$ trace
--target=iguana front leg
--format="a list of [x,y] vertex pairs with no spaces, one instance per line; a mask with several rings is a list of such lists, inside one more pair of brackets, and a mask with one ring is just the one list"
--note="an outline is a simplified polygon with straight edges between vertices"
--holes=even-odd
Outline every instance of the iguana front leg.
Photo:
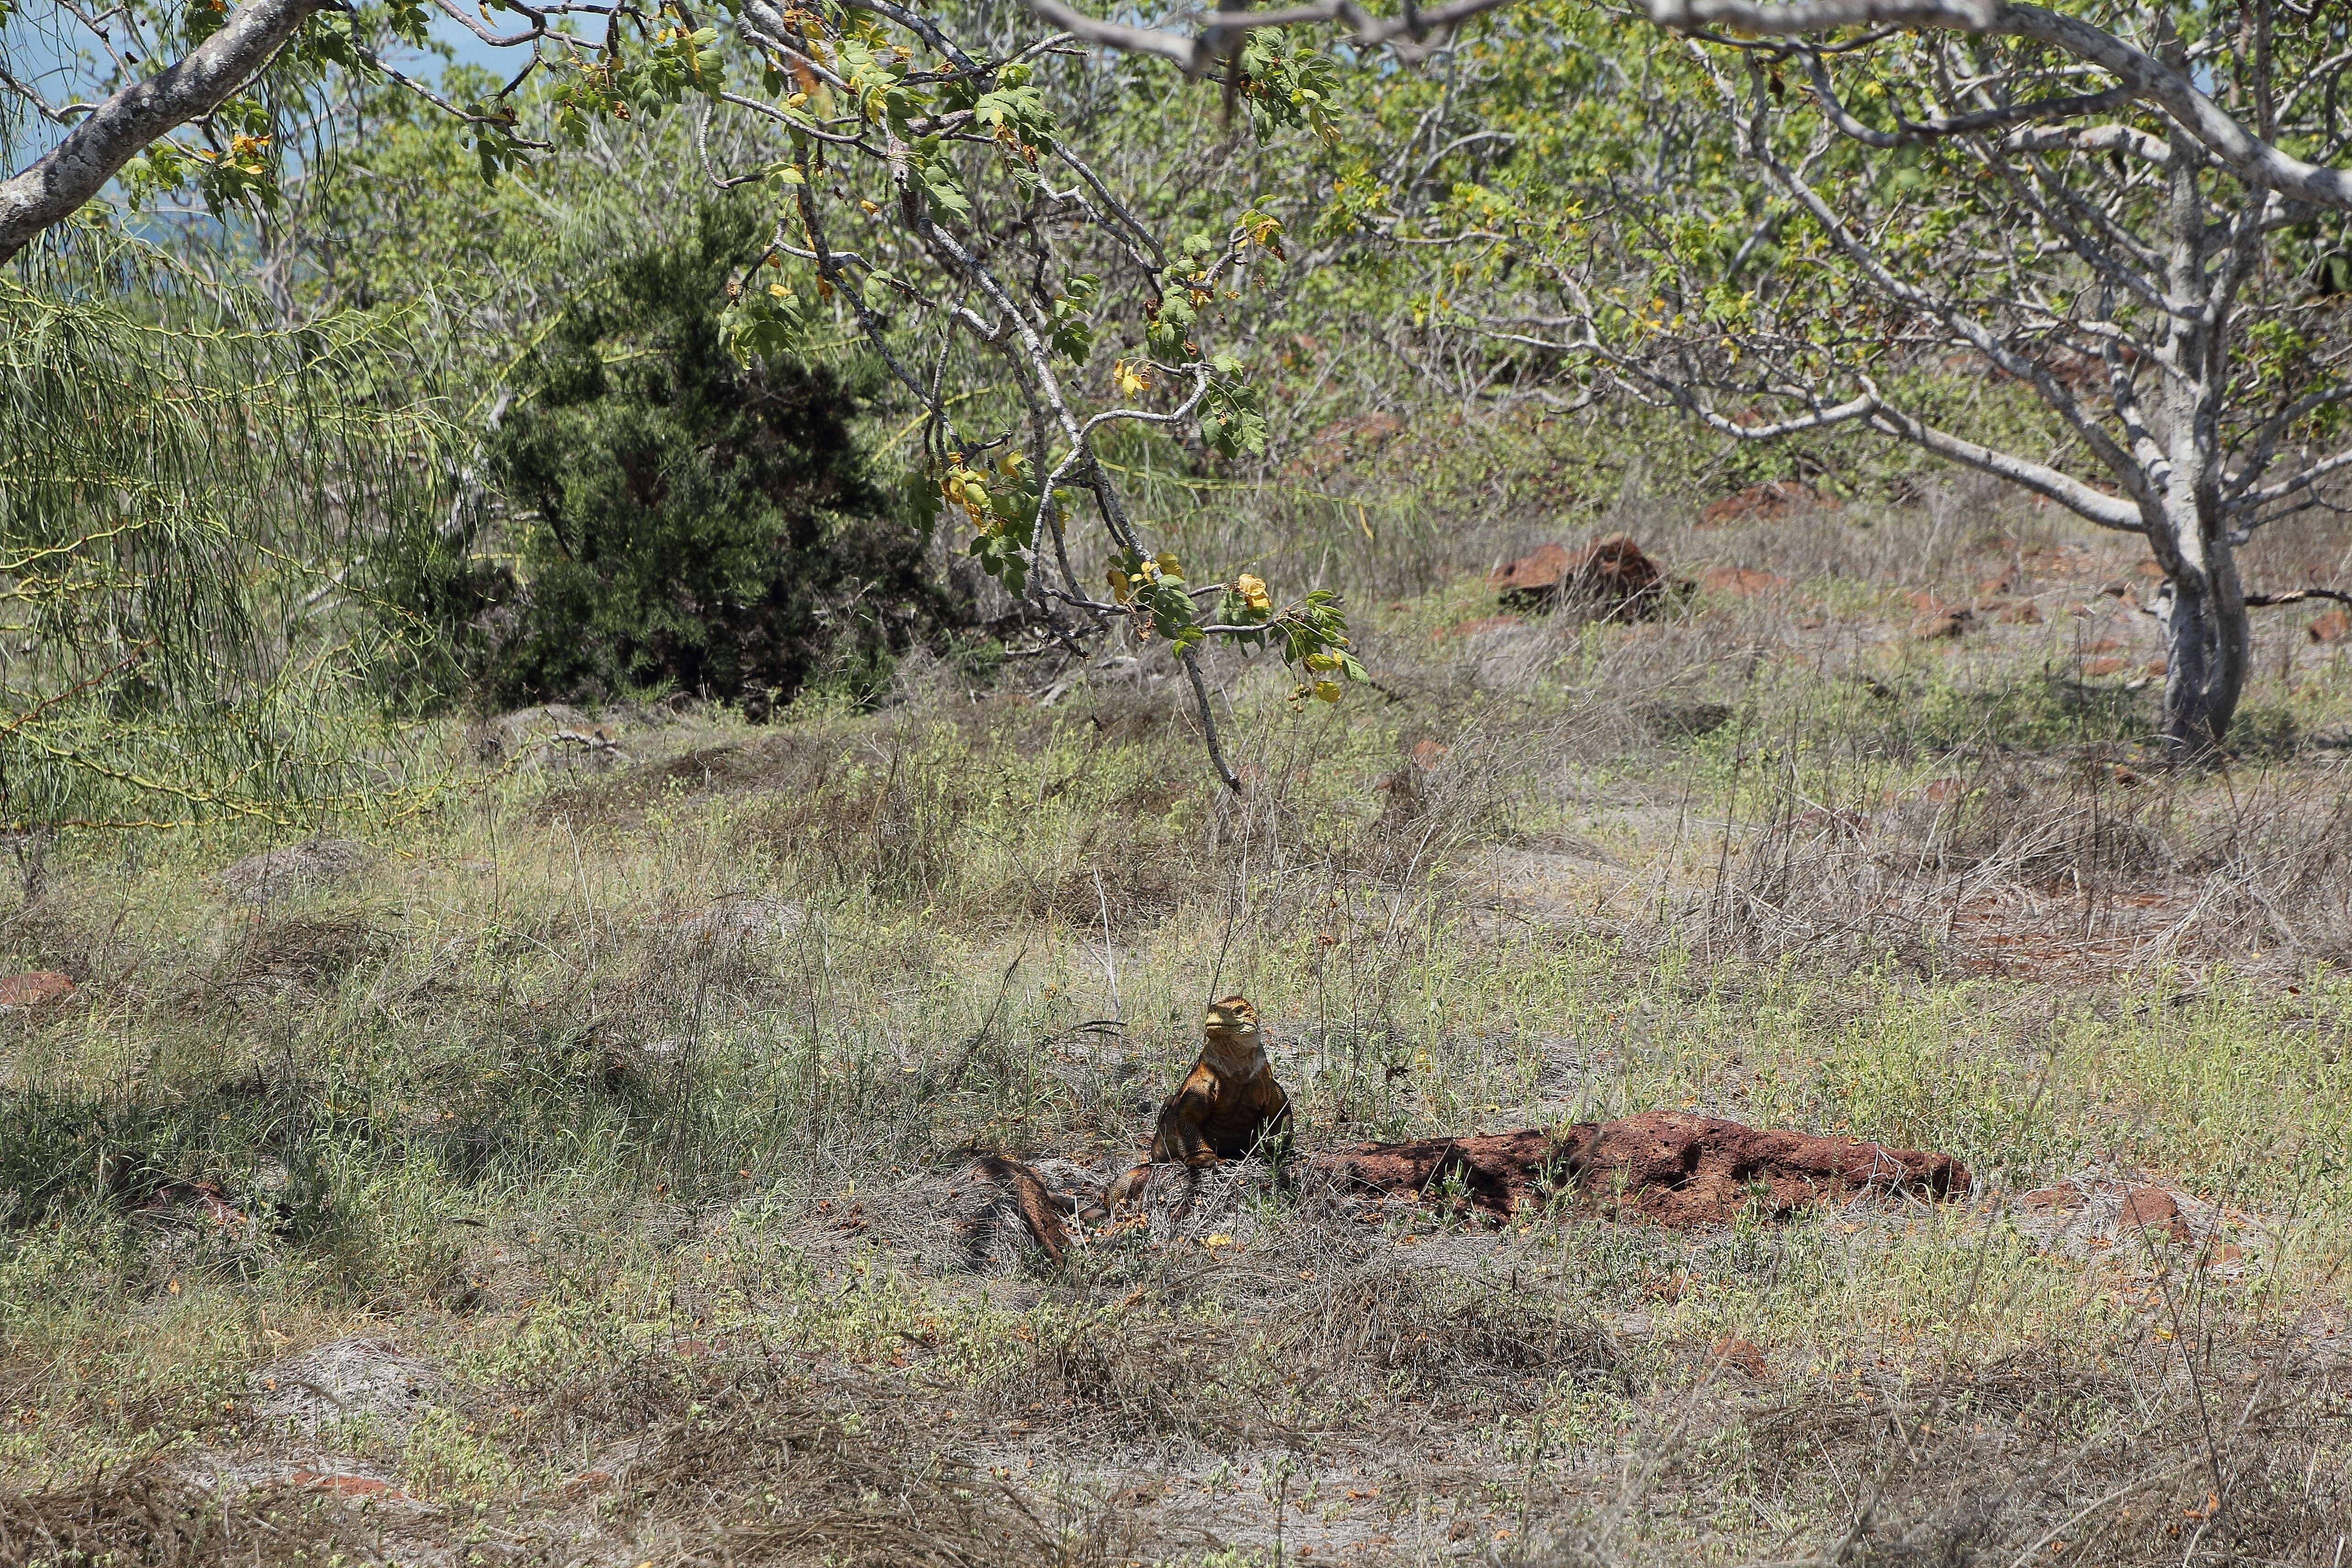
[[1219,1157],[1202,1129],[1214,1102],[1190,1081],[1163,1105],[1144,1162],[1115,1180],[1106,1193],[1106,1204],[1117,1210],[1139,1196],[1148,1183],[1150,1168],[1153,1163],[1176,1163],[1197,1168],[1216,1163]]
[[1220,1157],[1204,1131],[1215,1106],[1213,1097],[1190,1081],[1163,1106],[1148,1158],[1151,1163],[1180,1163],[1195,1168],[1216,1164]]

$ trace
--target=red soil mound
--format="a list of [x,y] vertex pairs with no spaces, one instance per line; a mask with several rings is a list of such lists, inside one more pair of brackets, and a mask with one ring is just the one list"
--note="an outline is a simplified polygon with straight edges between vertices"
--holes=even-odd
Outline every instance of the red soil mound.
[[1894,1149],[1864,1140],[1755,1129],[1734,1121],[1669,1112],[1653,1112],[1612,1121],[1575,1124],[1558,1135],[1542,1129],[1395,1143],[1368,1143],[1312,1157],[1308,1164],[1358,1187],[1395,1194],[1431,1194],[1456,1183],[1473,1206],[1504,1216],[1565,1188],[1611,1206],[1618,1216],[1685,1227],[1729,1223],[1754,1203],[1776,1218],[1809,1204],[1845,1201],[1867,1192],[1907,1190],[1933,1196],[1965,1194],[1971,1180],[1966,1167],[1948,1153]]

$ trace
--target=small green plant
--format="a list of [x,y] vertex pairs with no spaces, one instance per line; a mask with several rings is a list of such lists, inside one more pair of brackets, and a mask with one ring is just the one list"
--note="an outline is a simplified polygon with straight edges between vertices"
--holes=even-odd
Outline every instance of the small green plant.
[[410,1428],[403,1448],[401,1474],[410,1493],[424,1500],[478,1500],[511,1492],[519,1481],[518,1468],[475,1423],[455,1409],[434,1405],[424,1411]]

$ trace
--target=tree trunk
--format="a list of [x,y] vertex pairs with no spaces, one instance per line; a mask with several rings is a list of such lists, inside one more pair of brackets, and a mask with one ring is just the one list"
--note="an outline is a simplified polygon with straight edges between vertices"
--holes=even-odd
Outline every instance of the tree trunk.
[[38,235],[92,199],[130,159],[179,126],[210,112],[259,72],[326,0],[244,0],[211,35],[158,77],[125,85],[90,111],[47,153],[17,175],[0,183],[0,263],[16,255]]
[[2168,759],[2184,762],[2208,761],[2217,754],[2238,705],[2246,673],[2250,638],[2242,589],[2231,549],[2218,522],[2199,526],[2200,539],[2181,542],[2185,548],[2169,549],[2159,540],[2156,554],[2169,574],[2159,612],[2167,631],[2168,666],[2165,687],[2162,737]]

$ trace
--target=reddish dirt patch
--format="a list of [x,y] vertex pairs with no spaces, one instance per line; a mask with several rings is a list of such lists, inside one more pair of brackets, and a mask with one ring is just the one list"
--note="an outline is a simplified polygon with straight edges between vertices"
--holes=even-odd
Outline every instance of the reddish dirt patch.
[[1881,805],[1893,805],[1920,801],[1940,804],[1961,800],[1969,795],[1967,781],[1955,777],[1946,776],[1930,781],[1916,792],[1881,791]]
[[2120,672],[2127,667],[2128,661],[2121,658],[2109,657],[2091,660],[2083,665],[2083,674],[2087,677],[2102,677]]
[[203,1214],[217,1226],[246,1222],[247,1216],[236,1207],[226,1194],[215,1181],[201,1179],[166,1184],[132,1209],[133,1215],[152,1218],[168,1215],[183,1208]]
[[1739,597],[1756,597],[1785,588],[1788,580],[1775,574],[1746,567],[1717,567],[1708,571],[1701,577],[1702,585],[1711,592]]
[[1547,543],[1488,574],[1488,583],[1505,606],[1545,612],[1562,600],[1588,605],[1612,618],[1633,618],[1648,613],[1664,595],[1669,583],[1658,566],[1630,536],[1621,533],[1604,536],[1580,551],[1570,552],[1557,542]]
[[2340,608],[2326,612],[2314,619],[2306,627],[2306,635],[2312,642],[2324,644],[2352,640],[2352,615]]
[[609,1489],[614,1485],[614,1478],[609,1471],[600,1468],[591,1468],[582,1472],[566,1482],[562,1489],[562,1494],[567,1500],[578,1501]]
[[2002,624],[2021,625],[2037,625],[2042,621],[2042,615],[2038,605],[2032,600],[2022,600],[2000,605],[1994,613],[1994,618]]
[[1502,614],[1466,620],[1447,628],[1443,636],[1466,637],[1490,631],[1528,625],[1522,617],[1514,614]]
[[2053,1187],[2032,1190],[2020,1195],[2020,1206],[2030,1212],[2075,1213],[2088,1208],[2095,1198],[2116,1200],[2114,1225],[2118,1233],[2158,1227],[2174,1242],[2192,1241],[2196,1234],[2179,1192],[2161,1185],[2105,1180],[2069,1180]]
[[61,971],[49,970],[23,973],[0,976],[0,1007],[28,1006],[74,994],[76,987],[70,977]]
[[2151,1186],[2131,1188],[2124,1194],[2118,1222],[2122,1228],[2134,1229],[2153,1226],[2163,1226],[2173,1240],[2191,1239],[2191,1232],[2175,1197],[2164,1189]]
[[1752,1342],[1736,1337],[1728,1337],[1716,1342],[1710,1349],[1707,1358],[1708,1364],[1738,1372],[1753,1380],[1763,1381],[1769,1375],[1768,1366],[1762,1352]]
[[1327,425],[1314,433],[1288,466],[1288,471],[1298,477],[1321,478],[1373,457],[1407,430],[1406,422],[1398,415],[1385,411],[1375,411]]
[[[2119,975],[2145,963],[2189,909],[2189,900],[2168,892],[2104,896],[2086,903],[2063,882],[2034,891],[1967,897],[1952,916],[1950,949],[1958,965],[1970,973],[2069,984]],[[2116,775],[2116,784],[2135,787],[2137,777]]]
[[1733,1121],[1674,1112],[1652,1112],[1608,1122],[1575,1124],[1556,1136],[1544,1129],[1394,1143],[1367,1143],[1312,1157],[1309,1166],[1375,1192],[1426,1195],[1457,1184],[1473,1206],[1506,1216],[1557,1190],[1571,1190],[1609,1204],[1618,1216],[1684,1227],[1727,1224],[1755,1205],[1777,1218],[1812,1203],[1841,1202],[1871,1191],[1908,1190],[1937,1196],[1965,1194],[1971,1181],[1966,1166],[1946,1153],[1895,1149],[1861,1140],[1756,1129]]
[[1389,411],[1374,411],[1355,417],[1334,422],[1315,432],[1307,443],[1308,448],[1317,450],[1350,449],[1360,451],[1375,450],[1406,428],[1402,416]]
[[1907,597],[1917,613],[1909,625],[1908,635],[1914,638],[1928,640],[1958,638],[1974,620],[1974,611],[1969,606],[1949,605],[1932,594],[1914,593]]
[[405,1496],[388,1481],[378,1478],[341,1474],[327,1474],[298,1468],[288,1479],[290,1485],[307,1489],[350,1498],[404,1500]]
[[1773,521],[1784,518],[1801,506],[1837,510],[1843,503],[1808,483],[1796,480],[1779,480],[1753,485],[1710,503],[1702,510],[1699,520],[1700,526],[1719,526],[1756,521]]

